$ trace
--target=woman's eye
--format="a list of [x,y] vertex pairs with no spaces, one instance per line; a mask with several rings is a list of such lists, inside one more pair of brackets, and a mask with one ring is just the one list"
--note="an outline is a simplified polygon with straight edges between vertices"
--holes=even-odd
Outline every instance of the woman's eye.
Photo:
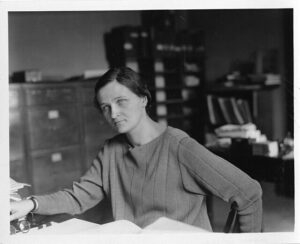
[[118,102],[117,103],[120,105],[124,104],[128,101],[125,99],[120,99],[116,101]]
[[103,112],[107,112],[109,110],[109,106],[102,106],[101,109]]

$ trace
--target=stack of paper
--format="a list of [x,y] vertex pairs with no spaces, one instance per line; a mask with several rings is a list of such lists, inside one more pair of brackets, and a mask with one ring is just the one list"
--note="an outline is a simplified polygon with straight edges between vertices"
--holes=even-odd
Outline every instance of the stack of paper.
[[191,232],[199,233],[202,232],[210,232],[201,228],[190,225],[174,220],[164,217],[162,217],[157,220],[143,229],[131,222],[127,220],[119,220],[105,224],[101,225],[79,219],[74,218],[60,223],[51,222],[48,226],[40,226],[32,229],[27,233],[31,235],[40,234],[51,234],[49,235],[58,234],[130,234],[153,233],[158,233]]
[[16,181],[11,178],[10,179],[10,200],[18,201],[22,199],[21,198],[19,194],[18,195],[18,190],[22,189],[25,186],[30,186],[30,185],[25,183],[21,183]]
[[222,126],[216,129],[215,132],[218,137],[238,138],[248,138],[259,139],[261,135],[261,131],[257,130],[255,125],[251,123],[247,123],[249,124],[241,125],[234,125],[230,124]]

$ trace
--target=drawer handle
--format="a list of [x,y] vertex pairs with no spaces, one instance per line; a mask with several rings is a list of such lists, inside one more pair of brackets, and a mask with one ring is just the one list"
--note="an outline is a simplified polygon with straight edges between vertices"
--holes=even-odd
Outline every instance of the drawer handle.
[[59,111],[57,110],[49,110],[48,113],[48,118],[51,119],[55,119],[59,118]]
[[60,153],[54,153],[52,154],[51,155],[51,160],[53,163],[62,161],[62,154]]
[[162,102],[166,100],[166,95],[165,91],[157,91],[156,94],[156,99],[158,102]]
[[167,115],[167,109],[166,105],[157,105],[157,115],[163,116]]
[[165,81],[163,76],[157,76],[155,79],[155,86],[158,88],[164,88],[165,86]]

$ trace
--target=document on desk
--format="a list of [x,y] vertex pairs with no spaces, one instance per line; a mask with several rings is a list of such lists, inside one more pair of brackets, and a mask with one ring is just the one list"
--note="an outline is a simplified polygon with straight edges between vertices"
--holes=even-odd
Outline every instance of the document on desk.
[[61,234],[74,234],[83,232],[88,230],[97,228],[97,227],[101,225],[94,223],[74,218],[60,223],[54,222],[50,222],[47,226],[47,224],[33,228],[30,229],[28,233],[25,234],[27,235],[39,235],[48,234],[52,235]]
[[164,217],[162,217],[157,220],[143,229],[131,222],[127,220],[120,220],[101,225],[86,221],[74,218],[60,223],[56,223],[52,222],[50,227],[36,228],[32,228],[26,235],[32,235],[39,234],[37,235],[49,234],[53,235],[60,234],[127,234],[150,233],[159,233],[182,232],[192,232],[196,233],[203,232],[207,232],[209,231],[193,226],[174,220]]
[[168,232],[210,232],[206,230],[195,226],[194,226],[181,222],[171,219],[164,217],[162,217],[160,218],[151,224],[147,226],[143,229],[143,233],[163,232],[165,233]]

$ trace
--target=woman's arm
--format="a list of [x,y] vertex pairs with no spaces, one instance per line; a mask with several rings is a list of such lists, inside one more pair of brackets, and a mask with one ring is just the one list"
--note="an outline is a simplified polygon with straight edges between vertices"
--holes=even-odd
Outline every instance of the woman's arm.
[[[94,206],[101,201],[104,197],[102,179],[101,152],[99,154],[99,158],[96,158],[93,163],[89,170],[80,178],[79,182],[74,182],[72,189],[66,189],[50,194],[44,195],[34,196],[34,198],[37,202],[37,207],[34,211],[35,213],[49,215],[62,213],[75,214],[79,214]],[[11,203],[10,217],[12,221],[13,220],[27,215],[32,210],[34,206],[32,200],[24,200],[20,201]]]
[[66,189],[50,194],[38,196],[34,196],[38,203],[38,207],[35,212],[39,214],[55,214],[62,213],[75,214],[79,214],[94,206],[101,201],[104,197],[103,187],[102,180],[102,169],[101,164],[98,158],[93,161],[93,163],[89,170],[82,176],[78,182],[73,182],[73,185],[71,189]]
[[181,140],[178,152],[178,159],[180,163],[181,170],[183,174],[194,182],[189,184],[195,192],[204,189],[230,203],[235,205],[237,209],[240,228],[241,232],[260,232],[262,228],[262,190],[258,182],[249,177],[248,175],[230,163],[214,154],[201,145],[192,138],[186,138]]

